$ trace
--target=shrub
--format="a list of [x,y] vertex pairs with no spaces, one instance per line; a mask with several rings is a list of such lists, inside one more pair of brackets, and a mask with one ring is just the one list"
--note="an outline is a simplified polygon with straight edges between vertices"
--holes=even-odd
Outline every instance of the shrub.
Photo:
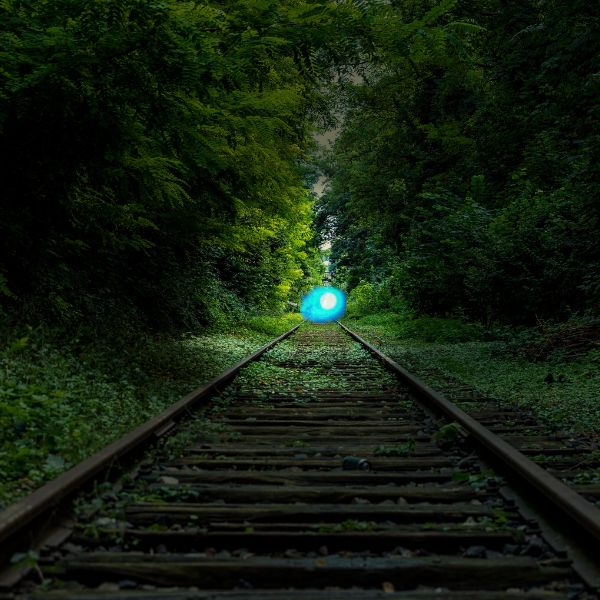
[[477,324],[467,323],[457,319],[451,319],[431,317],[422,317],[412,320],[404,321],[403,326],[403,333],[402,337],[416,339],[427,342],[448,343],[475,341],[482,339],[484,336],[484,331],[483,327]]
[[279,336],[299,323],[302,322],[302,318],[299,313],[286,313],[279,316],[254,316],[244,323],[251,329],[257,332],[274,337]]
[[349,292],[347,306],[347,313],[349,317],[354,318],[361,317],[383,311],[402,314],[409,316],[410,312],[403,297],[397,289],[398,285],[398,278],[397,273],[389,276],[379,283],[375,283],[363,281]]

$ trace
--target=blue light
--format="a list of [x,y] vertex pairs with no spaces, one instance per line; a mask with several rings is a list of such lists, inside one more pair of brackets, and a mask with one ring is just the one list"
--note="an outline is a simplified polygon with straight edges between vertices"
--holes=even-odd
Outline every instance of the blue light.
[[342,317],[345,311],[346,303],[345,293],[335,287],[318,287],[310,291],[302,300],[300,310],[302,317],[306,320],[318,323],[324,323],[337,320]]

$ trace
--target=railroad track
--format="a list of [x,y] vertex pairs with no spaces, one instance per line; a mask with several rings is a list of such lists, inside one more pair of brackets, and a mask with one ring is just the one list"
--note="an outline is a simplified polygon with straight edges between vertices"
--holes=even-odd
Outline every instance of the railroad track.
[[[569,452],[561,440],[546,440],[530,422],[516,428],[503,409],[485,404],[466,413],[419,382],[352,333],[337,326],[304,326],[289,332],[159,416],[0,515],[1,556],[15,563],[0,576],[0,598],[82,600],[108,597],[117,600],[226,600],[467,599],[585,599],[598,597],[600,521],[592,493],[585,498],[527,459],[526,455],[550,457],[554,469],[573,470],[582,452]],[[121,476],[90,488],[90,481],[119,461]]]

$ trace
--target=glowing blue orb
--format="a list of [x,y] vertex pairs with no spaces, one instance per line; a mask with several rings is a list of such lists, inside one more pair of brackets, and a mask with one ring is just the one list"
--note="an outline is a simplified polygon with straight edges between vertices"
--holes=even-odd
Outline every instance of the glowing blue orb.
[[318,323],[323,323],[337,320],[342,317],[345,311],[346,303],[345,293],[335,287],[316,287],[303,298],[300,309],[302,317],[306,320]]

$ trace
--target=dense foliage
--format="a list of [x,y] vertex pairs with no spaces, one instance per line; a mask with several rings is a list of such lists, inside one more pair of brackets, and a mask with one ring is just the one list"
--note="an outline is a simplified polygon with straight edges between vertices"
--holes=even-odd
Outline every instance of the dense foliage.
[[[2,167],[0,226],[0,298],[7,312],[24,311],[30,318],[64,323],[139,320],[158,328],[214,323],[245,308],[277,308],[320,279],[321,267],[313,237],[309,168],[305,166],[313,125],[328,117],[318,90],[319,76],[335,48],[333,11],[326,3],[256,0],[198,2],[151,0],[3,0],[0,4],[0,163]],[[335,10],[336,20],[344,17],[343,7]]]
[[600,114],[600,11],[595,4],[578,0],[569,3],[537,0],[405,0],[370,4],[366,16],[369,34],[362,45],[366,63],[338,86],[346,119],[332,155],[324,159],[331,184],[320,206],[319,221],[322,234],[333,238],[332,259],[337,280],[352,290],[350,301],[367,309],[393,308],[400,302],[418,313],[465,316],[486,322],[530,323],[539,318],[561,319],[576,312],[598,312],[600,305]]

